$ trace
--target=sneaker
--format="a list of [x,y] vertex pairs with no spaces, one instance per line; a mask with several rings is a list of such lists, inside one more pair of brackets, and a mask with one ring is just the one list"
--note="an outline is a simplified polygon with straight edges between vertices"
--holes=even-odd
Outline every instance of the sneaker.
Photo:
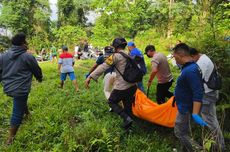
[[171,149],[174,151],[172,152],[177,152],[177,149],[175,148]]
[[111,108],[109,108],[109,112],[113,112],[113,109]]

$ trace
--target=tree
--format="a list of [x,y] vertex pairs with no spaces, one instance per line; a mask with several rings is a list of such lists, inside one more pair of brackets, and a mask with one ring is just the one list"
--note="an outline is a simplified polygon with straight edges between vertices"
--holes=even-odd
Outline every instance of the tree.
[[58,29],[55,29],[53,32],[54,35],[56,40],[55,45],[61,47],[62,45],[66,45],[73,48],[74,46],[74,45],[78,44],[80,40],[84,40],[88,38],[87,37],[86,33],[83,29],[82,27],[78,26],[74,26],[66,25],[68,26],[63,26]]
[[6,36],[1,36],[0,34],[0,52],[6,51],[6,49],[10,47],[10,39]]
[[41,31],[48,31],[49,27],[50,17],[49,19],[50,13],[49,3],[48,0],[21,0],[20,3],[14,0],[3,0],[2,5],[2,13],[0,17],[0,21],[4,27],[11,30],[13,33],[22,32],[26,33],[29,37]]
[[59,0],[58,3],[58,27],[64,26],[67,25],[73,25],[71,26],[79,25],[83,27],[86,25],[86,18],[85,16],[87,12],[90,8],[90,4],[91,0]]

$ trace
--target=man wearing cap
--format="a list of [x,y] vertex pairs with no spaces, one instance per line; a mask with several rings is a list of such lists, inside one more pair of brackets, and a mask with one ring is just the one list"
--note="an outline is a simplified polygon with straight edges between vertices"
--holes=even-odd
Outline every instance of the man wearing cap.
[[67,74],[70,78],[70,79],[74,85],[76,91],[80,90],[78,88],[78,87],[76,79],[74,72],[74,67],[73,69],[74,63],[75,63],[74,58],[72,54],[68,52],[68,48],[67,46],[63,46],[62,49],[63,53],[61,54],[60,55],[58,63],[58,70],[60,74],[61,84],[60,83],[60,88],[63,88],[64,84],[64,82],[66,79]]
[[[141,51],[137,48],[136,47],[134,43],[135,42],[128,42],[127,47],[128,45],[129,55],[135,58],[135,56],[137,56],[141,58],[140,65],[140,67],[144,74],[146,74],[147,71],[146,66],[143,55],[142,55]],[[137,83],[137,87],[144,92],[143,82],[141,81]]]
[[[116,75],[114,86],[114,88],[109,97],[108,102],[109,105],[116,114],[120,115],[120,116],[123,120],[123,122],[122,127],[125,129],[129,129],[131,126],[133,121],[131,117],[132,113],[132,103],[134,100],[134,95],[136,91],[137,88],[135,83],[130,83],[124,80],[120,73],[115,69]],[[126,66],[127,60],[120,52],[127,53],[124,51],[127,44],[127,42],[124,38],[120,37],[119,37],[115,39],[114,38],[112,45],[115,49],[115,53],[108,58],[107,58],[105,62],[98,67],[97,69],[92,72],[85,82],[86,87],[88,88],[91,79],[96,80],[97,80],[100,75],[105,71],[115,65],[117,70],[118,69],[123,74]],[[118,104],[121,101],[123,101],[124,109]]]
[[[106,97],[106,99],[108,99],[113,88],[114,80],[115,82],[116,73],[114,72],[114,68],[112,67],[108,69],[104,72],[104,77],[103,81],[104,85],[104,93]],[[104,55],[99,56],[96,62],[90,70],[88,74],[86,74],[86,78],[88,78],[88,77],[99,65],[103,64],[106,59],[115,52],[113,47],[111,46],[106,46],[104,49]]]
[[158,104],[161,104],[165,102],[165,97],[167,97],[169,98],[173,96],[173,93],[170,92],[169,89],[172,85],[173,81],[172,73],[171,73],[169,65],[166,56],[159,52],[156,52],[154,45],[148,45],[145,49],[145,53],[149,58],[153,58],[152,61],[152,69],[149,80],[147,86],[150,87],[155,76],[157,76],[158,84],[157,83],[156,95],[156,99]]

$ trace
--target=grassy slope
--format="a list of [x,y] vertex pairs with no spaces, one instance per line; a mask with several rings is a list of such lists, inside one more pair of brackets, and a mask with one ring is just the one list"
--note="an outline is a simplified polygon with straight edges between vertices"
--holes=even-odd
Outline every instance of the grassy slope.
[[[0,132],[0,151],[129,151],[127,152],[137,151],[171,152],[173,147],[178,147],[178,141],[173,134],[173,129],[170,129],[139,121],[134,124],[134,131],[130,134],[125,134],[123,130],[120,128],[121,120],[118,116],[112,113],[108,112],[108,106],[103,93],[102,78],[100,78],[99,83],[91,82],[91,86],[89,90],[84,89],[84,75],[95,61],[78,61],[75,67],[75,71],[80,88],[80,92],[75,93],[71,83],[68,78],[63,90],[58,88],[59,82],[59,77],[57,73],[57,68],[56,64],[48,63],[49,62],[40,64],[43,70],[44,76],[44,80],[41,84],[33,80],[32,90],[29,99],[29,109],[33,112],[32,116],[23,122],[18,133],[14,144],[8,147],[4,144],[8,134],[9,121],[12,108],[12,101],[1,92],[0,109],[1,109],[0,118],[1,123]],[[155,92],[155,87],[151,87],[150,92]],[[144,79],[146,85],[148,78],[148,74]],[[151,93],[150,97],[155,99],[155,96]],[[173,69],[174,73],[179,73],[174,69]],[[152,85],[155,86],[156,82]]]

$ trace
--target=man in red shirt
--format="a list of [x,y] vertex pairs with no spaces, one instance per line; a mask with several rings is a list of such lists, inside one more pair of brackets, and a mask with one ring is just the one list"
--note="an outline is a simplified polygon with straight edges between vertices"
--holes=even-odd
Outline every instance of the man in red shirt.
[[59,87],[63,88],[64,82],[66,79],[67,74],[70,78],[70,79],[73,83],[76,91],[78,91],[79,90],[76,79],[74,72],[74,67],[73,69],[74,63],[75,63],[74,58],[72,54],[68,52],[68,47],[64,46],[62,48],[63,53],[61,54],[60,55],[58,63],[58,71],[59,71],[61,75],[60,77],[61,81],[61,86]]

